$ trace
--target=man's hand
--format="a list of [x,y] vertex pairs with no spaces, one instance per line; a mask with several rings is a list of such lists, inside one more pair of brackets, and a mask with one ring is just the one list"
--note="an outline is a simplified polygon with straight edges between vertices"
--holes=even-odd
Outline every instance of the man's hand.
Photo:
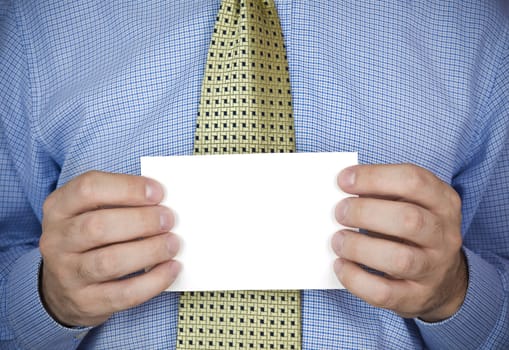
[[[43,208],[43,231],[40,243],[40,250],[43,258],[41,287],[40,294],[49,313],[62,324],[70,326],[90,326],[102,323],[115,312],[133,307],[159,294],[174,281],[180,269],[179,263],[173,260],[179,248],[178,238],[168,231],[173,227],[174,218],[170,210],[157,204],[163,199],[163,191],[160,185],[154,181],[143,177],[95,172],[90,172],[74,179],[48,197]],[[149,272],[128,278],[122,278],[127,275],[142,270],[147,267],[153,267]]]
[[[336,218],[341,224],[366,230],[369,234],[362,234],[349,230],[343,230],[335,234],[332,240],[332,246],[338,257],[334,267],[337,277],[350,292],[375,306],[393,310],[404,318],[418,317],[426,321],[433,322],[445,319],[453,315],[463,303],[467,287],[467,271],[465,259],[462,252],[461,223],[461,201],[457,193],[448,185],[426,170],[413,165],[362,165],[345,169],[338,177],[339,186],[347,193],[359,195],[359,198],[348,198],[339,203],[336,209]],[[383,276],[367,272],[360,264],[382,272]]]

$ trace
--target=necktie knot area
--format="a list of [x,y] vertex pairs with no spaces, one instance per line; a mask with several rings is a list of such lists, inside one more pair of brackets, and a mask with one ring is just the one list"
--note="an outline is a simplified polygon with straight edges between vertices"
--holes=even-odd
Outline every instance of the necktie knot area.
[[236,1],[227,0],[222,4],[210,45],[206,68],[195,137],[195,154],[213,154],[295,152],[295,147],[291,94],[288,66],[281,28],[273,2],[248,0]]

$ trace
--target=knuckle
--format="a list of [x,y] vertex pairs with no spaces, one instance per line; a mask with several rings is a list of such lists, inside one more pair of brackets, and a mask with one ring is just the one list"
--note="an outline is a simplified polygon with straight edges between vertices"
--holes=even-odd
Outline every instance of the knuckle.
[[447,191],[446,190],[447,195],[447,199],[450,204],[451,205],[447,206],[449,208],[450,212],[453,216],[460,215],[461,215],[462,201],[461,197],[460,196],[455,190],[451,189]]
[[48,239],[48,234],[44,233],[43,233],[39,241],[39,249],[42,256],[45,257],[50,254],[52,244],[51,243],[49,237]]
[[381,283],[378,288],[376,293],[374,293],[372,302],[374,306],[386,309],[393,309],[394,305],[393,298],[393,294],[392,290],[388,284],[386,283]]
[[68,256],[67,252],[60,245],[62,240],[58,238],[52,232],[44,231],[40,238],[39,243],[39,250],[42,257],[44,261],[51,261],[52,264],[67,260]]
[[81,236],[84,237],[95,246],[102,244],[105,233],[105,224],[100,215],[98,215],[95,213],[87,213],[82,216],[82,218],[79,229]]
[[115,255],[110,253],[108,249],[101,249],[95,253],[93,261],[94,267],[94,271],[98,278],[108,280],[113,278],[112,267],[117,266],[118,262]]
[[449,198],[451,202],[453,208],[458,209],[460,209],[462,205],[462,201],[460,195],[454,190],[450,190],[452,191],[448,191],[450,198]]
[[89,198],[93,198],[95,192],[97,177],[100,172],[93,170],[85,173],[78,177],[76,181],[76,191],[78,196],[84,198],[88,199]]
[[426,186],[428,182],[428,173],[421,168],[416,165],[412,164],[405,164],[404,169],[402,175],[407,185],[408,191],[414,192],[418,191],[422,191]]
[[406,233],[418,233],[422,231],[425,225],[425,219],[423,214],[420,210],[415,207],[411,206],[407,206],[403,211],[402,216],[402,222],[403,228]]
[[450,234],[450,243],[449,243],[452,248],[453,251],[455,252],[460,251],[463,245],[463,241],[462,237],[460,233]]
[[407,276],[413,272],[414,272],[415,262],[416,258],[414,252],[410,250],[412,249],[405,247],[400,248],[393,256],[393,265],[396,270],[398,275]]
[[48,216],[54,206],[56,200],[55,197],[55,192],[52,192],[51,194],[47,196],[42,206],[43,217],[44,217]]

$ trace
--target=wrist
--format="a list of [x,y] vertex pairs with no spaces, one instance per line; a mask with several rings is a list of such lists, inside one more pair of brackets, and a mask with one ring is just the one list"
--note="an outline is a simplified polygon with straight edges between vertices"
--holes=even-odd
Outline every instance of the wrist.
[[39,273],[38,282],[39,295],[41,303],[47,313],[55,322],[64,327],[69,328],[74,328],[74,326],[66,323],[61,320],[61,318],[57,316],[50,306],[50,302],[48,299],[48,293],[44,290],[46,290],[44,280],[44,260],[42,260],[40,267]]
[[432,310],[421,315],[418,318],[424,322],[433,323],[445,320],[453,316],[461,307],[465,299],[468,287],[468,270],[465,255],[461,249],[458,258],[451,275],[455,277],[451,283],[451,288],[445,291],[444,301]]
[[64,327],[52,318],[42,304],[39,286],[40,267],[42,260],[38,249],[33,249],[22,256],[14,263],[7,282],[5,302],[7,306],[7,314],[6,321],[14,336],[16,343],[24,349],[75,349],[91,327],[85,327],[70,328]]

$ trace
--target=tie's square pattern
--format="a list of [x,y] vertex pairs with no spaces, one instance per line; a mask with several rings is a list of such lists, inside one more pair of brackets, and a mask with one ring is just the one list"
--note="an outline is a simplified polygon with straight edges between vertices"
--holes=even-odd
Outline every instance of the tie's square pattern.
[[[195,154],[213,154],[295,152],[295,144],[290,85],[287,60],[281,28],[273,1],[251,0],[223,0],[217,19],[210,45],[203,83],[195,136]],[[301,348],[300,291],[215,291],[183,293],[180,298],[177,345],[177,349],[283,349],[296,350]]]
[[277,152],[294,152],[295,146],[289,76],[284,43],[278,17],[273,2],[257,0],[253,1],[225,0],[221,5],[210,46],[195,137],[195,154],[215,154]]
[[183,293],[180,299],[179,326],[177,344],[178,349],[284,349],[293,350],[300,349],[300,299],[298,293],[275,290],[271,291],[223,291]]

